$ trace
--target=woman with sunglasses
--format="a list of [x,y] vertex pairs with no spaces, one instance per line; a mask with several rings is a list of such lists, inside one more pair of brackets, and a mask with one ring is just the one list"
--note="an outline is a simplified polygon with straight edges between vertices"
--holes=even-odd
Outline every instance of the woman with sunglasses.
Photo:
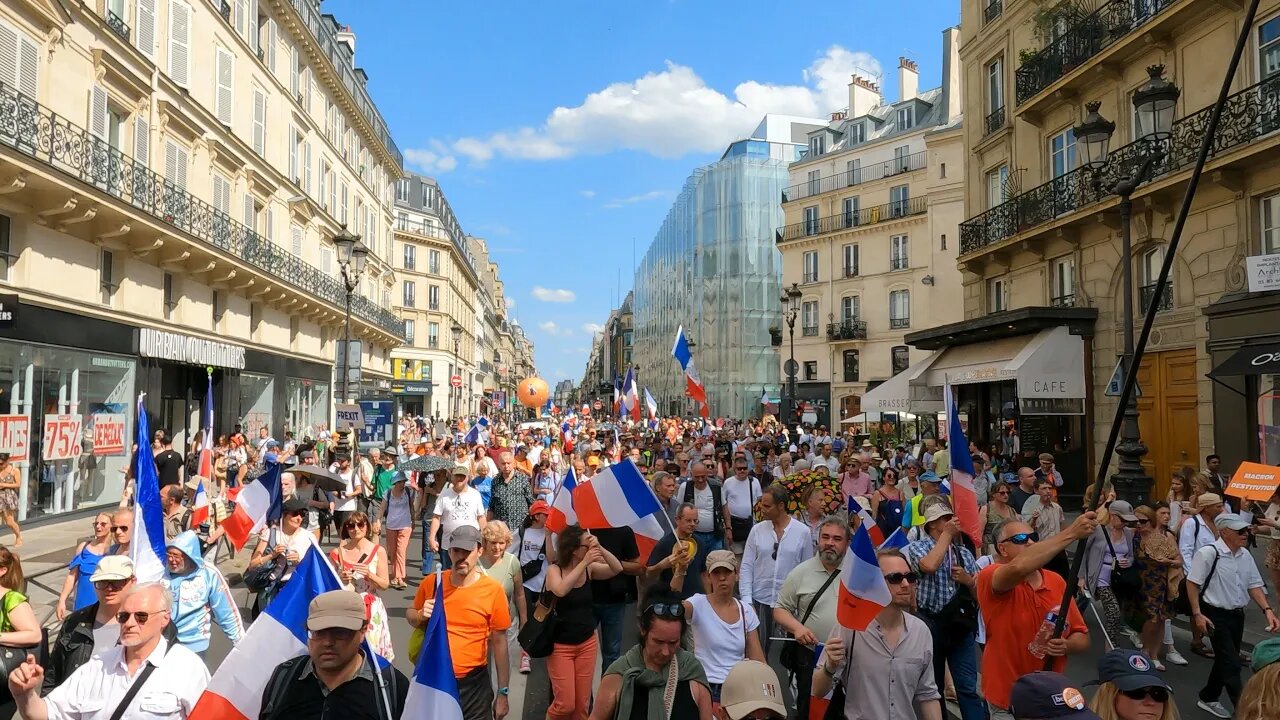
[[338,572],[342,582],[364,597],[368,621],[367,638],[373,650],[389,661],[394,659],[391,634],[385,606],[378,593],[389,588],[388,561],[385,548],[373,542],[369,537],[370,525],[368,517],[363,511],[352,511],[341,527],[341,544],[329,553],[329,558]]
[[870,497],[871,511],[877,526],[887,539],[902,523],[902,513],[906,498],[898,487],[898,471],[891,467],[886,467],[883,472],[882,484]]
[[1142,580],[1141,607],[1146,618],[1141,631],[1142,648],[1158,670],[1165,670],[1160,658],[1166,655],[1171,663],[1184,666],[1188,662],[1173,648],[1171,620],[1174,615],[1173,602],[1178,594],[1179,584],[1183,577],[1182,558],[1179,551],[1177,537],[1169,528],[1170,507],[1159,501],[1154,508],[1143,506],[1134,509],[1139,519],[1137,533],[1138,537],[1136,558]]
[[[1104,627],[1114,647],[1122,638],[1128,637],[1135,646],[1141,646],[1141,638],[1125,624],[1121,603],[1113,587],[1117,571],[1131,567],[1135,559],[1135,532],[1140,522],[1129,502],[1117,500],[1109,504],[1098,528],[1087,541],[1079,585],[1101,604]],[[1125,597],[1126,603],[1132,598]]]
[[82,542],[77,546],[57,602],[56,613],[58,620],[65,620],[67,613],[67,602],[74,590],[75,596],[71,611],[77,611],[97,602],[91,578],[102,557],[107,554],[110,541],[111,514],[102,511],[94,517],[92,525],[93,535],[87,540]]
[[1098,679],[1088,684],[1096,684],[1098,689],[1088,706],[1102,720],[1177,720],[1179,715],[1172,696],[1172,689],[1158,674],[1155,666],[1146,655],[1137,650],[1113,649],[1104,654],[1098,663]]
[[[308,536],[311,532],[308,528],[308,503],[305,499],[294,497],[285,502],[279,526],[262,530],[247,568],[252,569],[270,563],[282,564],[285,568],[279,579],[280,587],[292,577],[293,569],[299,564],[306,553],[314,544]],[[261,607],[265,607],[270,598],[260,595],[257,601]]]
[[[994,529],[1002,523],[1018,519],[1019,515],[1009,504],[1011,489],[1008,483],[1000,482],[991,488],[987,504],[983,505],[979,513],[979,520],[983,529],[984,541],[989,541],[993,536]],[[984,554],[990,554],[994,552],[991,542],[984,542]]]

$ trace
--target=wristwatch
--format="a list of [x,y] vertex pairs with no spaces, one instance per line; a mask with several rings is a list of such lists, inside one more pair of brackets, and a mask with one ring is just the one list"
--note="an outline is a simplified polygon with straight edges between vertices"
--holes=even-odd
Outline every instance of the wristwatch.
[[509,696],[509,687],[500,687],[497,691],[499,695],[504,696]]

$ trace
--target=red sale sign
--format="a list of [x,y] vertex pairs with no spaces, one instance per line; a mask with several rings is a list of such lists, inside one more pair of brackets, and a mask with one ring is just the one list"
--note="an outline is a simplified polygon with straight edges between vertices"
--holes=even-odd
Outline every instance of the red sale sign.
[[44,427],[42,441],[42,460],[47,461],[58,461],[76,459],[81,455],[82,416],[62,414],[63,415],[47,414],[44,418]]
[[25,462],[29,455],[29,439],[30,421],[28,416],[17,414],[2,414],[0,418],[0,452],[9,453],[15,462]]
[[123,455],[125,450],[126,418],[125,414],[92,414],[93,430],[93,456],[114,456]]

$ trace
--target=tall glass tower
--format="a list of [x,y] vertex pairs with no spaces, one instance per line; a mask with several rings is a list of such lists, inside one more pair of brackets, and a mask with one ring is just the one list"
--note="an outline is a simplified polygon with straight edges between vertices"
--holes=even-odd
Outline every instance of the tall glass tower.
[[781,255],[775,245],[775,230],[782,225],[781,192],[788,183],[788,165],[804,153],[807,132],[828,125],[825,120],[768,114],[749,138],[731,143],[719,160],[692,172],[634,274],[634,358],[641,384],[651,390],[663,413],[693,413],[693,407],[685,397],[683,374],[671,351],[679,325],[694,343],[693,356],[706,389],[712,416],[750,417],[759,414],[762,391],[776,397],[780,384],[778,349],[772,345],[769,328],[781,326]]

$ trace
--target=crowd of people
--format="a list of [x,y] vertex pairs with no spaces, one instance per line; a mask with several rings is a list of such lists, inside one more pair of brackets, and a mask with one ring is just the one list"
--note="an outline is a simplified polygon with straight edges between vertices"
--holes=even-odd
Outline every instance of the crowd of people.
[[[668,419],[643,423],[582,419],[522,424],[458,422],[445,427],[406,416],[387,445],[356,451],[331,437],[274,439],[266,428],[217,439],[211,477],[201,477],[199,457],[177,455],[163,430],[152,447],[165,517],[167,574],[163,583],[136,583],[130,551],[135,513],[128,505],[93,518],[91,535],[75,549],[56,607],[62,627],[45,658],[7,664],[11,704],[25,719],[186,717],[209,682],[204,659],[215,624],[234,645],[246,630],[228,584],[211,559],[224,545],[225,501],[275,463],[281,465],[281,517],[250,543],[243,581],[256,598],[250,620],[268,606],[309,551],[324,552],[345,588],[316,598],[308,611],[308,654],[274,669],[263,697],[261,717],[378,716],[375,687],[389,687],[394,717],[403,710],[409,681],[394,668],[373,666],[358,652],[363,643],[390,661],[400,646],[416,662],[433,611],[439,570],[453,670],[464,719],[503,718],[510,712],[510,677],[545,662],[553,720],[716,717],[725,720],[832,717],[873,720],[941,719],[952,699],[962,720],[1074,717],[1114,720],[1167,720],[1192,704],[1220,718],[1255,720],[1280,717],[1280,638],[1242,650],[1247,605],[1259,607],[1267,632],[1280,631],[1262,573],[1247,550],[1255,535],[1269,538],[1266,562],[1274,590],[1280,583],[1280,496],[1261,508],[1229,499],[1219,459],[1211,455],[1203,471],[1179,470],[1166,500],[1138,507],[1109,495],[1068,512],[1058,497],[1065,480],[1050,454],[1023,453],[1015,433],[985,450],[970,442],[982,536],[976,540],[963,532],[948,490],[952,453],[946,442],[884,443],[807,426],[787,430],[775,422]],[[668,531],[644,554],[632,527],[549,529],[548,522],[567,476],[580,485],[626,461],[641,470]],[[890,539],[875,555],[893,599],[863,631],[851,631],[837,621],[839,575],[854,534],[863,523]],[[18,555],[0,548],[0,647],[38,646],[41,630],[25,597]],[[1188,616],[1195,634],[1188,650],[1213,661],[1197,697],[1177,697],[1159,673],[1188,661],[1174,645],[1172,618]],[[1098,688],[1090,702],[1063,673],[1069,659],[1097,645],[1108,648],[1096,668]],[[419,583],[406,617],[412,636],[394,638],[382,592]],[[191,527],[195,492],[203,483],[214,499],[208,522]],[[1063,610],[1074,546],[1085,542],[1075,599]],[[408,561],[412,534],[421,531],[419,572]],[[436,472],[407,469],[424,456],[439,460]],[[338,477],[341,489],[322,489],[317,469]],[[627,628],[638,627],[639,643],[623,647]],[[1099,618],[1091,629],[1082,607]]]

